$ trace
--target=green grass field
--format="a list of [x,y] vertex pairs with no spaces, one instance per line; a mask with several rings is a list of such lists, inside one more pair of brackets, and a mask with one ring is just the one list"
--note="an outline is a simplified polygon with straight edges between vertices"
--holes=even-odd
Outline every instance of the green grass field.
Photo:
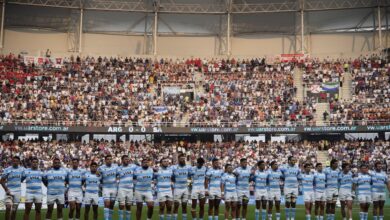
[[[297,209],[296,219],[299,220],[304,220],[305,218],[304,207],[302,206],[298,206]],[[248,215],[247,219],[251,220],[254,219],[254,211],[255,207],[254,206],[250,206],[248,211]],[[353,209],[353,219],[359,219],[359,210],[358,206],[354,206]],[[385,215],[385,219],[389,218],[390,216],[390,206],[386,206],[384,211]],[[158,208],[157,206],[154,210],[153,220],[158,220],[159,218],[158,212]],[[224,207],[225,206],[221,206],[220,211],[219,219],[223,219]],[[21,211],[18,211],[17,219],[22,220],[23,213],[22,209]],[[336,219],[341,219],[341,215],[339,207],[336,212]],[[99,219],[103,219],[103,210],[101,207],[99,210]],[[67,219],[68,213],[68,209],[64,209],[64,218],[62,219]],[[114,214],[113,219],[118,219],[118,216],[117,207]],[[0,219],[4,219],[4,217],[5,211],[0,211]],[[133,207],[132,214],[132,219],[135,219],[135,207]],[[143,215],[142,219],[146,219],[146,210],[144,207]],[[43,210],[43,214],[41,219],[45,219],[44,213],[45,215],[46,211],[47,210]],[[281,211],[282,213],[282,218],[280,219],[284,219],[284,212],[283,207]],[[34,213],[32,212],[30,216],[30,219],[34,219]],[[369,219],[372,219],[372,211],[370,208],[370,212]],[[53,219],[55,219],[56,215],[54,210],[53,216],[54,214]],[[80,219],[83,219],[83,214],[84,210],[82,210],[82,218]],[[92,220],[92,213],[90,213],[90,217]],[[191,219],[190,214],[188,218],[189,219]],[[191,209],[188,209],[188,214],[190,210]],[[207,219],[207,216],[205,216],[205,219]],[[315,219],[313,215],[312,219]],[[180,216],[179,214],[179,219],[181,219]],[[207,207],[206,209],[206,214],[207,212]]]

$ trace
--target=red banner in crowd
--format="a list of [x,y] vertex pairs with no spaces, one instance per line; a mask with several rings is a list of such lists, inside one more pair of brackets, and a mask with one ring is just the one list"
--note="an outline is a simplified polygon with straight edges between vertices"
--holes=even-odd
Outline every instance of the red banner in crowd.
[[298,54],[282,54],[280,55],[282,63],[283,62],[293,61],[296,60],[296,61],[304,59],[305,55],[305,54],[300,53]]

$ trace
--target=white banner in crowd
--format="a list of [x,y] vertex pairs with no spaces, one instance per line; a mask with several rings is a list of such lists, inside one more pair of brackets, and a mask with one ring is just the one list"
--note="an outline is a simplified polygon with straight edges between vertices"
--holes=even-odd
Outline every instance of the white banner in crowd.
[[26,64],[30,64],[34,63],[36,65],[42,65],[46,63],[48,63],[52,65],[56,68],[61,68],[63,64],[63,58],[46,57],[30,56],[24,56],[24,61]]

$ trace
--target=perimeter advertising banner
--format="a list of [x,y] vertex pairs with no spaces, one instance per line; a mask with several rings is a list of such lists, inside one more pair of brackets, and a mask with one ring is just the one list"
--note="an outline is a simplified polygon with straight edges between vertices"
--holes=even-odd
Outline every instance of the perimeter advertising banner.
[[0,132],[25,132],[48,133],[83,133],[110,134],[114,133],[125,134],[149,134],[153,133],[170,134],[194,134],[211,133],[220,134],[224,133],[241,134],[239,133],[248,134],[254,134],[277,133],[283,134],[312,133],[327,133],[331,132],[336,133],[372,132],[383,132],[390,131],[390,124],[386,125],[381,125],[349,126],[299,126],[291,127],[293,126],[263,127],[188,127],[161,127],[157,126],[147,127],[123,127],[119,126],[103,127],[75,126],[54,126],[32,125],[0,125]]

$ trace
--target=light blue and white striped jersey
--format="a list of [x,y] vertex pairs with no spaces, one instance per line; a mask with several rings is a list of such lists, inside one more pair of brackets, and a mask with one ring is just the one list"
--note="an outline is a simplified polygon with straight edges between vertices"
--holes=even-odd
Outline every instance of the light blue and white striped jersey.
[[141,167],[137,167],[135,170],[134,174],[135,184],[135,190],[141,192],[152,192],[152,185],[154,173],[152,168],[148,167],[150,168],[145,169]]
[[232,173],[231,174],[227,173],[224,173],[222,176],[221,181],[224,186],[224,192],[227,193],[236,193],[237,191],[237,183],[236,185],[237,180],[236,176]]
[[9,166],[11,167],[6,168],[3,173],[1,177],[1,178],[6,180],[7,181],[6,184],[7,188],[13,193],[19,193],[21,192],[21,188],[22,176],[25,169],[23,167],[19,166],[15,168],[13,166]]
[[386,193],[386,187],[388,182],[388,178],[385,172],[381,171],[382,172],[373,171],[370,173],[372,177],[372,192],[377,193]]
[[284,188],[289,189],[297,189],[299,184],[298,183],[298,177],[300,174],[300,170],[298,166],[297,165],[291,166],[288,164],[284,165],[286,166],[281,167],[281,169],[280,169],[283,175],[284,183]]
[[338,169],[333,170],[333,169],[330,168],[326,168],[324,172],[326,176],[326,188],[329,189],[338,189],[338,182],[339,174],[340,170]]
[[99,189],[101,181],[101,176],[97,176],[97,175],[92,173],[89,171],[87,172],[85,172],[83,176],[83,180],[85,184],[85,192],[88,193],[95,194],[99,193]]
[[240,167],[236,168],[233,172],[236,176],[237,178],[237,190],[240,191],[248,191],[249,193],[249,185],[251,173],[251,169],[247,166],[246,168]]
[[279,189],[280,191],[280,186],[283,176],[282,172],[279,169],[275,171],[271,169],[268,172],[267,181],[269,190],[274,190]]
[[134,172],[137,167],[136,165],[132,164],[130,165],[117,167],[117,175],[119,180],[118,187],[118,188],[123,189],[133,189],[134,187]]
[[315,192],[320,193],[324,193],[326,188],[326,176],[324,172],[316,172],[314,175],[314,188]]
[[268,174],[269,172],[265,170],[264,171],[256,170],[256,171],[253,177],[253,180],[255,184],[255,190],[268,190],[267,184],[267,180]]
[[28,194],[37,195],[41,195],[42,193],[42,182],[44,175],[44,173],[40,170],[26,169],[23,173],[22,177],[22,181],[25,180],[26,182],[26,193]]
[[117,178],[116,180],[117,174],[117,170],[118,166],[115,164],[111,164],[110,166],[104,165],[100,166],[98,169],[99,172],[102,178],[102,187],[105,189],[117,189]]
[[160,167],[158,171],[154,173],[154,179],[156,180],[156,184],[157,192],[170,192],[172,189],[172,181],[173,171],[170,166],[166,168]]
[[339,177],[339,185],[340,189],[348,190],[352,190],[353,178],[353,176],[352,172],[349,172],[345,174],[344,172],[340,172]]
[[372,181],[372,177],[368,174],[359,173],[356,177],[353,178],[353,183],[357,185],[357,191],[358,195],[371,195]]
[[310,192],[314,192],[314,174],[310,172],[311,173],[304,173],[300,174],[299,178],[301,181],[302,185],[302,189],[303,193]]
[[206,177],[209,181],[208,190],[220,190],[221,180],[223,172],[221,169],[217,169],[211,168],[209,169],[208,169],[206,173]]
[[176,166],[172,166],[173,176],[174,185],[174,189],[187,189],[188,187],[188,179],[190,175],[191,169],[192,167],[188,165],[181,166],[179,165],[174,165]]
[[67,175],[69,191],[76,192],[82,192],[82,184],[83,176],[86,171],[84,169],[78,168],[77,169],[69,168],[68,171]]
[[67,175],[67,171],[65,168],[61,168],[57,169],[52,168],[46,172],[44,178],[47,182],[47,194],[50,195],[63,195],[65,192],[65,186]]
[[207,168],[204,166],[203,165],[200,169],[196,166],[192,167],[190,175],[190,176],[192,180],[192,187],[193,191],[195,189],[201,190],[202,188],[204,191],[204,185],[206,176]]

